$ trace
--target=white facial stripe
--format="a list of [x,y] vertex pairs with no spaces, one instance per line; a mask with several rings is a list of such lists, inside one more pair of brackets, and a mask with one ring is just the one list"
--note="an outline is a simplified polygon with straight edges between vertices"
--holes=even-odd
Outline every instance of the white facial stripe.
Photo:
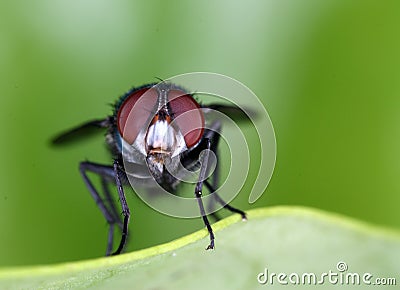
[[173,150],[176,142],[174,130],[172,126],[169,126],[168,122],[164,120],[162,121],[157,121],[149,127],[147,135],[146,144],[148,148],[155,148],[170,152]]

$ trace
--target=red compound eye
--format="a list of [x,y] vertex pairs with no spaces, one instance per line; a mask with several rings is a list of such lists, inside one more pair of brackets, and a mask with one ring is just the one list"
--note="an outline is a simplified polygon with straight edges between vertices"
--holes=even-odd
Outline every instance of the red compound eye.
[[[120,107],[117,116],[117,123],[119,132],[125,141],[131,144],[135,141],[139,133],[144,126],[149,126],[145,123],[149,120],[150,114],[154,114],[154,110],[158,100],[157,89],[148,87],[134,91],[128,96]],[[186,145],[189,148],[198,143],[202,136],[204,131],[204,115],[199,105],[192,96],[181,90],[175,89],[171,89],[168,93],[169,106],[175,122],[184,137]]]
[[137,136],[141,129],[145,126],[150,114],[153,114],[154,107],[157,102],[157,91],[153,88],[143,88],[133,92],[128,96],[119,109],[117,116],[117,123],[119,132],[125,141],[131,144],[135,141]]
[[184,137],[186,145],[189,148],[195,145],[201,138],[203,134],[204,130],[204,116],[199,104],[198,104],[194,98],[183,91],[175,89],[169,91],[168,99],[169,97],[169,105],[174,117],[174,121],[179,128]]

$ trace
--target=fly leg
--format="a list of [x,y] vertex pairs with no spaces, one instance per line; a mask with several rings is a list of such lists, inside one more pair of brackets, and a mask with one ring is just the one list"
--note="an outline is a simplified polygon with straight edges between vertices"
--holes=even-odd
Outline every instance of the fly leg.
[[[215,207],[214,207],[216,200],[214,195],[212,195],[208,203],[208,212],[210,213],[209,215],[214,218],[215,221],[218,221],[222,219],[220,215],[216,212],[214,210]],[[217,161],[215,169],[212,176],[212,186],[213,188],[217,188],[219,181],[219,175],[220,169],[219,162]],[[216,155],[217,153],[217,151],[213,151],[215,152]],[[217,143],[218,141],[219,137],[218,139],[217,137]],[[206,184],[207,188],[209,187]],[[218,161],[218,157],[217,155],[217,159]],[[212,193],[212,191],[209,192]]]
[[[80,163],[79,169],[85,183],[90,193],[109,225],[109,230],[106,253],[107,257],[111,254],[113,243],[114,228],[115,224],[119,225],[122,229],[122,236],[120,244],[117,251],[112,254],[118,254],[121,252],[126,241],[127,229],[129,218],[129,207],[128,210],[125,198],[124,196],[121,200],[120,187],[122,188],[119,175],[116,174],[115,166],[109,166],[86,161]],[[111,200],[111,195],[107,187],[107,181],[113,180],[117,185],[124,216],[124,222],[123,227],[117,212],[115,205]],[[107,201],[108,201],[109,207],[107,207],[106,201],[102,199],[100,195],[89,178],[87,172],[95,173],[101,177],[103,191]],[[123,189],[122,194],[123,196]]]
[[232,206],[231,206],[222,199],[217,193],[211,184],[206,180],[204,180],[204,183],[209,190],[214,196],[215,200],[219,203],[225,208],[231,212],[240,214],[243,220],[247,220],[246,213],[243,211]]
[[[101,179],[101,183],[102,187],[105,197],[105,201],[108,203],[109,207],[110,215],[111,213],[114,219],[114,220],[122,232],[122,222],[121,220],[114,201],[109,190],[108,184],[107,180],[103,177]],[[108,236],[107,245],[106,256],[108,256],[111,254],[113,245],[114,237],[114,227],[115,223],[109,224],[110,227]]]
[[204,223],[208,231],[210,239],[210,243],[205,250],[214,249],[214,241],[215,237],[211,226],[208,220],[207,216],[205,212],[203,203],[202,198],[202,194],[203,182],[207,172],[207,168],[210,146],[210,140],[207,139],[206,141],[207,146],[206,150],[203,150],[202,157],[201,165],[198,182],[197,183],[195,189],[195,195],[200,209],[200,213],[202,217]]
[[[209,140],[210,142],[210,148],[209,148],[216,156],[216,162],[214,171],[212,174],[212,183],[214,188],[217,188],[219,182],[219,178],[220,166],[218,160],[217,148],[218,146],[221,128],[221,123],[218,121],[214,121],[210,126],[210,128],[205,131],[204,138]],[[216,221],[222,220],[221,219],[220,215],[216,212],[214,211],[214,207],[216,200],[212,197],[211,197],[207,205],[207,211],[212,218]],[[207,173],[208,175],[208,170]]]
[[[213,202],[217,202],[230,211],[234,213],[240,214],[243,220],[247,220],[245,212],[241,210],[231,206],[224,201],[216,191],[218,185],[219,179],[219,162],[217,161],[215,170],[212,177],[212,185],[208,180],[204,180],[204,183],[212,195],[209,206],[210,212],[212,212],[213,208]],[[220,122],[216,121],[210,126],[210,130],[208,130],[205,135],[211,140],[210,150],[214,152],[217,156],[219,139],[221,130],[221,126]],[[215,212],[211,214],[217,221],[221,219],[219,215]]]
[[128,227],[130,216],[130,212],[126,199],[124,191],[121,180],[121,171],[119,162],[116,158],[114,161],[114,171],[116,184],[117,186],[118,194],[122,209],[122,213],[124,217],[123,224],[121,241],[117,249],[112,255],[117,255],[121,253],[126,243],[128,234]]

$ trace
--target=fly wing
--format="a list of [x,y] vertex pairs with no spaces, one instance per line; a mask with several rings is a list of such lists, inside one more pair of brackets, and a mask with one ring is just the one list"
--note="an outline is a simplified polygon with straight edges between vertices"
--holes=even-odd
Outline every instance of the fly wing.
[[215,110],[220,112],[226,115],[232,119],[236,122],[240,122],[244,121],[246,122],[252,119],[257,117],[257,116],[256,112],[248,108],[246,108],[246,112],[241,108],[237,106],[231,104],[227,104],[211,103],[213,104],[204,105],[203,110],[206,114]]
[[88,137],[97,133],[103,128],[107,128],[111,125],[109,117],[105,119],[91,120],[76,127],[62,133],[54,137],[51,141],[52,144],[57,146],[62,145],[66,145],[74,142],[80,139]]

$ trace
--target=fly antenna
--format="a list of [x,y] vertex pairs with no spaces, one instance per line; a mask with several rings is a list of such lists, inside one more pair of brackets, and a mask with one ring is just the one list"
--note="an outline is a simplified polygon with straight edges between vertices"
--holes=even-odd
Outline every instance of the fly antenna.
[[164,81],[163,79],[159,77],[155,77],[156,79],[163,83],[165,83],[165,79]]

